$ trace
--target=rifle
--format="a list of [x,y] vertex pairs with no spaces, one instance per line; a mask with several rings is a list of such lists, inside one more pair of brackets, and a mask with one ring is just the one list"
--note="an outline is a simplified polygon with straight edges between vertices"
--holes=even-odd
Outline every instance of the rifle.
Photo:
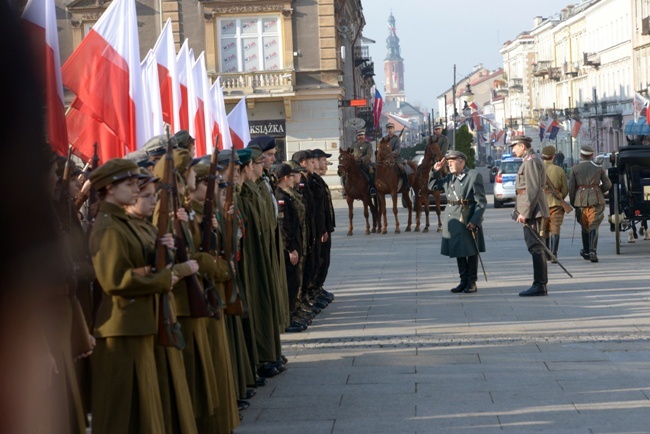
[[560,197],[560,193],[556,190],[554,186],[550,180],[547,174],[546,180],[548,189],[550,190],[552,196],[559,200],[561,205],[563,209],[567,214],[573,211],[573,207],[570,204],[566,203],[562,197]]
[[[80,211],[81,208],[88,198],[88,194],[84,193],[81,188],[74,202],[74,206],[76,211]],[[82,175],[79,176],[83,179],[81,183],[83,189],[83,185],[88,179],[88,175],[91,164],[87,162],[82,171]]]
[[[236,234],[233,215],[228,212],[234,201],[233,192],[234,194],[234,177],[236,156],[236,152],[233,146],[231,150],[231,155],[229,163],[229,172],[228,176],[225,202],[224,204],[225,232],[223,244],[223,256],[230,265],[235,261],[233,249],[233,238]],[[226,306],[225,313],[229,315],[238,315],[240,316],[244,314],[244,307],[237,288],[237,279],[234,275],[230,281],[225,282]],[[232,270],[234,274],[236,270]]]
[[[220,135],[217,135],[213,155],[212,153],[207,184],[207,189],[203,209],[203,220],[201,223],[201,232],[202,238],[199,250],[216,256],[215,252],[217,251],[216,235],[212,226],[212,221],[214,214],[214,201],[216,185],[216,175],[218,164],[218,147]],[[224,304],[219,293],[212,283],[210,279],[204,276],[204,283],[208,305],[215,316],[219,316]]]
[[72,147],[73,146],[69,145],[66,160],[62,177],[60,192],[59,201],[66,203],[70,201],[69,195],[70,177],[70,165],[72,153]]
[[[191,318],[212,317],[213,315],[208,307],[205,295],[197,274],[195,273],[185,278],[187,293],[190,311]],[[182,263],[186,262],[190,259],[188,253],[188,240],[185,229],[180,220],[174,218],[173,227],[176,249],[176,258],[177,262]],[[171,188],[174,214],[181,207],[179,199],[177,178],[174,174],[171,179]],[[171,139],[168,132],[168,150],[167,154],[171,156],[173,152],[173,148],[170,149]]]
[[[160,302],[158,322],[158,344],[165,346],[172,346],[182,350],[185,345],[184,339],[180,329],[180,325],[177,321],[173,307],[170,302],[169,293],[165,292],[160,294]],[[165,157],[164,172],[161,182],[159,209],[159,218],[157,224],[159,238],[168,232],[170,207],[171,182],[174,176],[174,166],[172,154],[173,148],[170,143]],[[169,257],[167,248],[159,242],[157,245],[155,270],[161,270],[167,266]]]

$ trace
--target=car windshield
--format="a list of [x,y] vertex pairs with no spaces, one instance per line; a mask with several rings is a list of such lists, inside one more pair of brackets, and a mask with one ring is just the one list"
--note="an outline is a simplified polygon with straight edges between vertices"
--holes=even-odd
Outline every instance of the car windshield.
[[517,173],[517,172],[519,168],[522,163],[521,161],[502,161],[501,164],[500,168],[502,173],[512,174],[513,173]]

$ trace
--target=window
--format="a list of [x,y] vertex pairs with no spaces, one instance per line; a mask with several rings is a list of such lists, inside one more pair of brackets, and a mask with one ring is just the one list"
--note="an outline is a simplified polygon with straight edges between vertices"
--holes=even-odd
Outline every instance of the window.
[[220,69],[223,73],[250,72],[268,70],[280,70],[282,63],[282,46],[280,34],[280,16],[266,16],[264,17],[247,17],[224,19],[219,19],[219,47]]

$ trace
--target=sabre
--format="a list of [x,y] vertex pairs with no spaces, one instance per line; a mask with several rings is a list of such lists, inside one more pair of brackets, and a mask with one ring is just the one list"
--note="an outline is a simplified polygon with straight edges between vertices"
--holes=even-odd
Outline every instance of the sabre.
[[[546,245],[536,232],[528,223],[524,222],[523,224],[530,232],[543,249],[551,258],[551,259],[555,261],[569,277],[573,278],[573,275],[561,264],[557,258],[552,252]],[[512,215],[512,219],[516,221],[519,214],[516,210],[513,210]]]
[[475,229],[470,229],[468,228],[472,234],[477,251],[477,253],[482,269],[486,283],[488,281],[485,268],[480,254],[478,243],[476,236],[476,232],[478,231],[478,227],[473,228]]

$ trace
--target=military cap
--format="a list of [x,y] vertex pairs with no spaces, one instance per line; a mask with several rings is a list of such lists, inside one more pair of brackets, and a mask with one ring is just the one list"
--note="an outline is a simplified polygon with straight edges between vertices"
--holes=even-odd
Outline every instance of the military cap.
[[196,174],[196,182],[201,181],[208,178],[210,169],[210,166],[206,164],[200,163],[193,167]]
[[288,165],[292,167],[293,170],[297,173],[305,172],[306,170],[304,167],[299,165],[300,164],[295,161],[291,160],[287,162]]
[[289,164],[284,163],[277,166],[276,167],[274,171],[274,175],[279,179],[296,172],[294,170]]
[[93,187],[98,190],[103,188],[113,183],[121,181],[130,178],[139,178],[141,179],[146,176],[141,174],[139,169],[136,164],[129,160],[116,158],[108,161],[94,170],[89,174],[89,178]]
[[146,168],[142,168],[138,169],[140,170],[140,173],[143,177],[139,179],[138,184],[139,188],[142,189],[147,185],[153,182],[158,182],[160,178],[157,177],[152,175],[148,172]]
[[433,128],[434,130],[437,129],[444,129],[444,128],[443,124],[439,123],[437,124],[435,124]]
[[357,137],[364,136],[365,136],[366,132],[365,130],[358,130],[356,134]]
[[[231,156],[231,152],[232,151],[228,150],[227,151],[223,151],[219,153],[218,157],[218,161],[219,165],[225,167],[229,165],[230,164]],[[242,166],[242,162],[240,161],[237,153],[235,153],[235,159],[234,163]]]
[[465,160],[463,161],[467,161],[467,156],[463,152],[454,150],[452,150],[447,153],[446,158],[448,160],[453,159],[457,159],[459,158]]
[[547,157],[552,157],[556,154],[556,150],[554,146],[549,145],[542,148],[542,153],[541,151],[542,156]]
[[518,136],[514,136],[511,140],[511,144],[508,146],[510,147],[514,146],[519,143],[523,143],[528,145],[528,148],[532,143],[532,138],[522,135],[516,135]]
[[314,158],[313,154],[311,151],[307,150],[301,150],[293,154],[292,159],[294,161],[298,163],[310,158]]
[[[62,178],[65,170],[66,162],[68,161],[66,157],[61,156],[57,154],[53,154],[55,155],[55,161],[57,166],[56,173],[58,178]],[[75,164],[71,161],[68,164],[70,177],[74,177],[79,175],[83,173],[81,168],[80,168]]]
[[316,158],[321,158],[323,157],[328,158],[332,156],[332,154],[328,154],[323,151],[322,149],[317,148],[311,151],[315,159]]
[[138,167],[145,168],[150,167],[155,165],[155,162],[151,161],[149,154],[142,149],[141,150],[135,151],[128,154],[124,158],[134,162]]
[[167,135],[157,135],[148,140],[143,146],[142,149],[144,151],[150,156],[160,156],[165,154],[167,149]]
[[[173,153],[173,157],[174,167],[179,174],[184,174],[192,165],[193,160],[189,152],[185,149],[175,149]],[[156,164],[154,168],[154,175],[160,178],[163,178],[164,172],[165,163],[165,159],[160,159]]]
[[187,149],[190,144],[194,142],[194,138],[191,136],[187,130],[181,130],[177,132],[172,137],[173,143],[179,147]]
[[265,136],[261,136],[253,138],[248,144],[247,147],[258,146],[263,153],[276,147],[276,142],[274,138],[270,136],[266,135]]
[[258,162],[262,157],[262,153],[261,149],[257,146],[253,146],[246,149],[250,149],[251,153],[251,158],[253,162],[254,163]]
[[587,145],[582,145],[581,148],[580,153],[581,155],[590,156],[594,154],[594,150],[591,146]]
[[395,127],[394,123],[390,122],[389,121],[386,125],[386,128],[393,128]]
[[245,149],[241,149],[237,150],[237,155],[239,159],[241,165],[247,165],[252,159],[252,153],[251,149],[247,148]]

